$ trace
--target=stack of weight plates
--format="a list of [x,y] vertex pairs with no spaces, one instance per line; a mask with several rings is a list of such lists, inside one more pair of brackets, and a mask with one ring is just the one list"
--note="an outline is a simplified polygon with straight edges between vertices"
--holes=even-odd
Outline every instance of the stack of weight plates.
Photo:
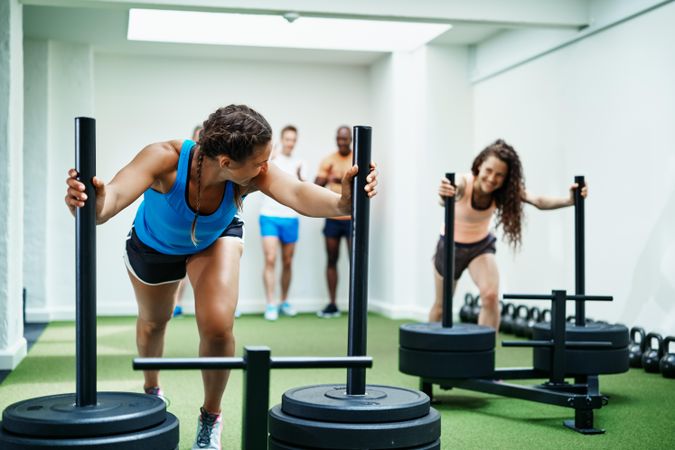
[[367,385],[365,395],[349,396],[344,385],[315,385],[291,389],[283,395],[281,404],[271,408],[269,415],[269,450],[342,449],[395,449],[418,450],[440,450],[440,414],[430,406],[430,398],[425,394],[411,389],[377,385]]
[[[603,348],[565,348],[565,373],[569,375],[593,375],[622,373],[629,370],[629,331],[624,325],[616,325],[593,322],[581,327],[571,323],[566,324],[565,340],[568,342],[573,341],[587,341],[591,342],[606,341],[611,342],[611,347]],[[552,366],[552,348],[536,347],[533,351],[533,364],[535,369],[550,371]],[[551,340],[551,325],[547,323],[538,323],[533,326],[533,340]]]
[[399,330],[399,370],[404,373],[429,379],[445,379],[489,377],[493,375],[495,364],[495,332],[494,328],[471,324],[457,324],[451,327],[442,327],[441,323],[433,322],[429,323],[403,324]]
[[76,407],[76,394],[62,394],[25,400],[9,406],[3,411],[3,420],[0,424],[0,450],[76,449],[117,450],[173,450],[178,447],[179,433],[179,425],[176,417],[167,412],[165,402],[158,397],[137,393],[113,392],[98,392],[97,397],[97,404],[92,406]]

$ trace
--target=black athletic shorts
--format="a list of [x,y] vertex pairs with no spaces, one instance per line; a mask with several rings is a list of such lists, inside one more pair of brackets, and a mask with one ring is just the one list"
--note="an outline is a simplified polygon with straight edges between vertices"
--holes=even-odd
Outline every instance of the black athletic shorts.
[[[127,237],[124,258],[127,269],[140,281],[149,285],[159,285],[179,281],[185,277],[187,259],[192,255],[170,255],[159,252],[143,243],[138,237],[133,226]],[[219,237],[234,237],[243,240],[244,234],[244,223],[240,218],[235,216],[230,224]]]
[[[479,242],[466,244],[462,243],[455,243],[455,262],[454,279],[458,280],[463,272],[468,266],[473,259],[483,254],[496,254],[496,237],[491,233]],[[441,235],[436,248],[436,252],[433,259],[435,268],[441,276],[444,274],[445,247],[444,242],[444,237]]]
[[323,231],[324,236],[330,238],[337,238],[344,237],[347,239],[351,239],[351,228],[352,220],[338,220],[329,218],[325,220],[325,225]]

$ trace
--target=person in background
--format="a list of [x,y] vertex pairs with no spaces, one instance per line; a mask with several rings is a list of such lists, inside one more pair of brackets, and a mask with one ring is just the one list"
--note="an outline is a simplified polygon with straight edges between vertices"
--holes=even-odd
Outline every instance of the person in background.
[[[326,274],[329,298],[329,302],[325,308],[316,314],[320,317],[327,318],[340,317],[340,312],[336,303],[336,292],[338,280],[337,262],[339,258],[340,244],[342,237],[347,243],[349,252],[351,249],[351,216],[344,215],[326,219],[323,231],[327,256]],[[341,179],[349,170],[352,165],[353,154],[351,146],[352,142],[351,128],[343,125],[337,129],[336,138],[337,150],[323,159],[320,165],[318,173],[315,179],[316,184],[326,187],[336,193],[340,194],[342,189]]]
[[[535,195],[526,189],[522,165],[518,155],[512,146],[499,139],[482,150],[474,159],[470,174],[459,174],[453,187],[447,179],[442,179],[438,192],[443,206],[445,197],[455,197],[455,264],[454,283],[459,279],[466,268],[480,292],[481,308],[477,323],[499,329],[500,314],[498,298],[499,292],[499,274],[496,259],[496,238],[490,228],[492,218],[496,216],[496,227],[501,227],[508,242],[516,249],[520,244],[522,236],[523,204],[528,203],[541,210],[549,210],[572,206],[574,202],[574,192],[579,186],[575,184],[570,186],[568,197],[552,197]],[[443,304],[443,281],[445,250],[442,227],[434,258],[435,300],[429,314],[429,322],[441,321]],[[585,186],[580,193],[585,198],[589,190]]]
[[[263,280],[266,298],[266,308],[264,314],[265,319],[271,321],[277,320],[279,314],[291,317],[296,316],[296,311],[288,300],[288,294],[292,276],[292,265],[295,248],[298,239],[299,223],[298,213],[292,209],[276,201],[269,197],[265,196],[262,201],[259,220],[264,258]],[[301,181],[306,181],[303,172],[303,162],[293,154],[297,141],[298,132],[296,127],[292,125],[287,125],[281,131],[280,149],[273,153],[271,160],[278,168]],[[279,247],[281,251],[280,303],[275,302],[275,271]]]

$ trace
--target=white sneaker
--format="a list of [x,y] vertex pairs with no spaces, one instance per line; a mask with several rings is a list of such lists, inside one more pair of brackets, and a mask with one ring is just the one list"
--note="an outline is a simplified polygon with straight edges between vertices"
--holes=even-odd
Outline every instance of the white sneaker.
[[296,310],[295,310],[289,302],[284,302],[280,305],[279,312],[280,314],[285,316],[292,317],[296,316],[297,314]]
[[272,321],[276,321],[278,318],[279,313],[279,309],[277,305],[274,305],[268,304],[265,311],[264,316],[265,320]]
[[222,450],[221,445],[222,419],[222,415],[211,414],[202,407],[200,410],[200,415],[198,419],[197,430],[197,434],[191,450],[200,450],[204,449],[213,450]]

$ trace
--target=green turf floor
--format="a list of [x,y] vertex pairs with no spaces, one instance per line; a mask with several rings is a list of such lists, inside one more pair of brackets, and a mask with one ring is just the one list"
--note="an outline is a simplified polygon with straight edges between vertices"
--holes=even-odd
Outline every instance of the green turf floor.
[[[609,405],[595,412],[596,426],[608,430],[604,435],[585,436],[566,429],[561,423],[574,415],[570,409],[461,390],[439,391],[440,403],[434,405],[442,414],[442,448],[500,449],[549,448],[561,449],[584,448],[675,449],[675,381],[636,368],[625,374],[600,377],[601,392],[609,397]],[[342,356],[346,354],[347,322],[345,317],[338,319],[319,319],[314,316],[283,318],[274,323],[266,322],[259,316],[244,316],[236,321],[237,355],[244,345],[270,345],[275,356]],[[74,391],[74,323],[52,323],[17,369],[0,386],[0,410],[16,401],[33,397]],[[135,318],[103,318],[98,320],[98,390],[141,391],[142,375],[131,370],[131,360],[135,355]],[[417,379],[397,372],[398,327],[402,322],[370,314],[368,326],[368,353],[374,357],[374,367],[368,371],[368,383],[417,388]],[[162,387],[170,401],[169,410],[181,420],[181,449],[189,449],[194,436],[198,410],[202,396],[200,372],[162,373]],[[324,383],[345,383],[345,370],[277,370],[272,373],[271,404],[278,403],[283,392],[292,387]],[[223,449],[236,449],[240,446],[242,379],[241,371],[233,371],[222,405],[224,417]],[[167,335],[166,356],[195,356],[197,352],[197,334],[194,318],[189,316],[172,320]],[[523,367],[531,365],[529,348],[497,349],[497,366]]]

